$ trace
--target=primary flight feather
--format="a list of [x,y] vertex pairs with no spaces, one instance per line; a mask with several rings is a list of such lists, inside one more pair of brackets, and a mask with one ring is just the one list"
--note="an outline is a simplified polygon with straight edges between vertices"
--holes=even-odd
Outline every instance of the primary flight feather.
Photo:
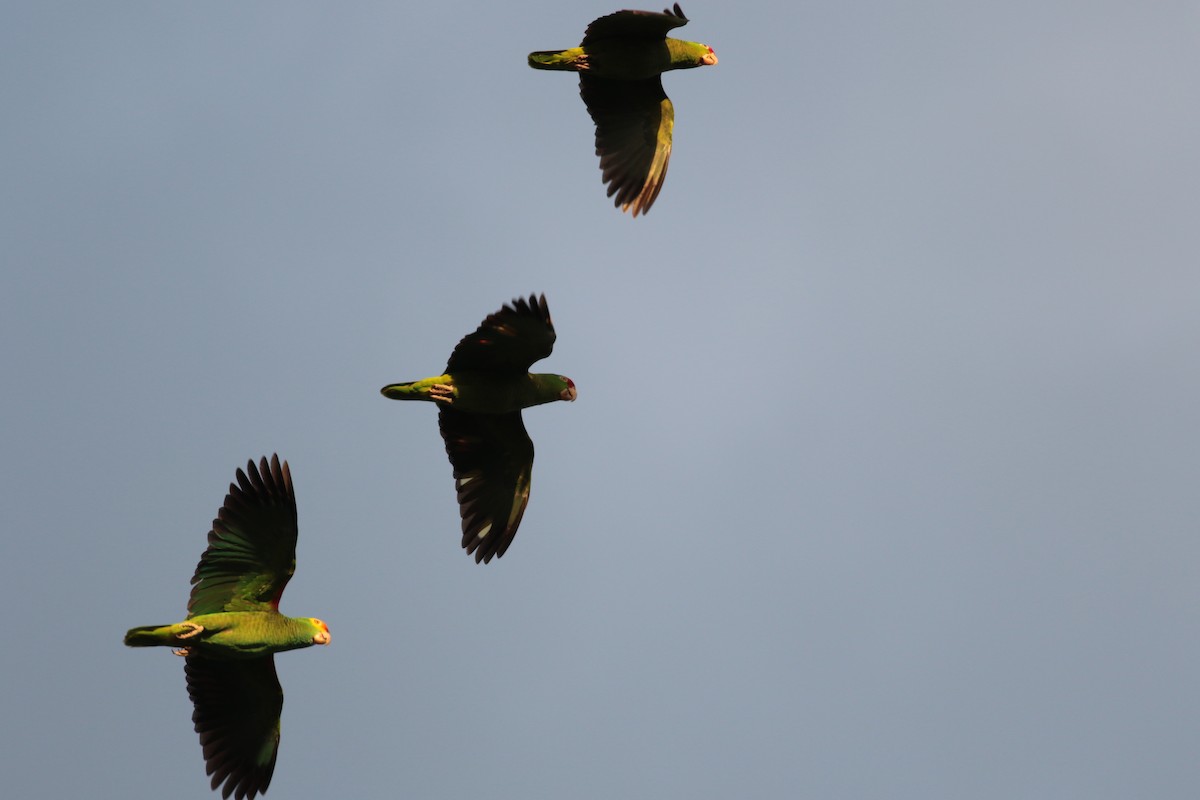
[[383,387],[381,393],[390,399],[432,401],[439,406],[439,427],[452,468],[460,510],[463,546],[479,563],[503,556],[514,537],[529,499],[534,448],[523,424],[521,409],[558,400],[575,401],[577,393],[572,379],[556,374],[528,372],[534,362],[551,355],[556,335],[544,296],[531,295],[528,301],[520,297],[486,318],[474,332],[464,337],[455,348],[442,375]]
[[212,790],[223,785],[222,796],[245,800],[268,790],[278,751],[283,693],[275,671],[273,653],[330,643],[328,625],[316,618],[289,618],[278,612],[279,600],[296,567],[297,513],[289,466],[275,455],[236,473],[237,484],[232,484],[208,536],[208,546],[194,571],[186,621],[174,624],[129,629],[123,642],[131,647],[168,646],[184,657],[187,688],[194,707],[193,722],[201,743]]
[[580,77],[580,94],[596,126],[596,149],[607,193],[623,211],[632,211],[633,217],[648,212],[663,186],[672,149],[674,107],[662,88],[661,74],[665,71],[718,64],[717,56],[709,45],[666,37],[668,32],[689,22],[677,2],[672,10],[657,12],[624,10],[596,19],[588,27],[580,46],[561,51],[539,51],[528,54],[529,65],[536,69],[576,71]]

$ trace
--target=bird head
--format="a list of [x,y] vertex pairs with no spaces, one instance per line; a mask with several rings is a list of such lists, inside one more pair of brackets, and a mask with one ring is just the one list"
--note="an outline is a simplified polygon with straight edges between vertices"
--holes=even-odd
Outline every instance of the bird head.
[[314,630],[311,643],[315,645],[326,645],[330,643],[331,637],[328,627],[322,620],[314,618],[309,618],[308,621]]
[[559,395],[559,399],[567,401],[574,401],[577,396],[577,391],[573,381],[565,376],[559,376],[566,385]]

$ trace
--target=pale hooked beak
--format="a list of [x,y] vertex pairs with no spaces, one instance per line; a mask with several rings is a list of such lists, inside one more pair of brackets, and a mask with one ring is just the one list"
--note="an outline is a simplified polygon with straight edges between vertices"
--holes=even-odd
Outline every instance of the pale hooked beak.
[[710,48],[709,52],[701,57],[700,61],[701,65],[715,65],[718,63],[718,59],[714,51]]
[[577,391],[575,385],[571,379],[567,378],[567,388],[560,392],[560,400],[573,401],[577,398]]
[[331,640],[331,635],[326,624],[322,622],[320,624],[320,631],[313,636],[312,643],[315,645],[328,645]]

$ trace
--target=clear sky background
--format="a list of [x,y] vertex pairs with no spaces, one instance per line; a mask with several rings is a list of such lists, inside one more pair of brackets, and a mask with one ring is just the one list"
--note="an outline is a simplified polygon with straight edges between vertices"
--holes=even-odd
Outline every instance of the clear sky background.
[[[121,646],[126,627],[182,619],[192,571],[236,467],[276,451],[292,465],[301,523],[297,570],[281,609],[328,620],[333,644],[277,658],[287,700],[272,798],[942,798],[1192,798],[1200,781],[1200,488],[1200,14],[1194,2],[697,2],[681,35],[714,46],[721,64],[664,77],[676,109],[675,151],[664,190],[647,218],[622,216],[606,199],[575,77],[529,70],[527,51],[577,45],[587,22],[620,6],[598,2],[412,3],[59,3],[13,3],[0,26],[0,329],[4,643],[0,650],[0,756],[7,797],[210,798],[179,659]],[[545,291],[558,329],[556,352],[540,367],[574,378],[580,398],[525,413],[537,450],[531,505],[504,559],[482,567],[462,553],[454,490],[432,407],[383,400],[382,384],[439,373],[454,344],[506,300]]]

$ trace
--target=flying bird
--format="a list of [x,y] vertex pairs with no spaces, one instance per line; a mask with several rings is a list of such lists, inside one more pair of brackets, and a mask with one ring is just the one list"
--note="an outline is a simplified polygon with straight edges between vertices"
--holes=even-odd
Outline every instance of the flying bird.
[[274,653],[330,643],[328,625],[316,618],[291,618],[278,613],[279,600],[295,568],[297,517],[294,492],[288,464],[273,454],[270,464],[264,457],[257,469],[251,460],[244,473],[240,468],[208,535],[208,546],[194,571],[186,621],[175,624],[132,628],[123,641],[130,647],[167,646],[185,658],[187,689],[194,706],[193,722],[200,739],[213,791],[224,782],[222,797],[244,800],[266,792],[271,780],[278,751],[283,694],[274,665]]
[[718,59],[711,46],[666,37],[668,32],[689,22],[677,3],[661,13],[625,9],[595,20],[587,27],[581,46],[561,51],[539,51],[528,54],[529,65],[535,69],[576,71],[580,78],[580,94],[596,126],[596,150],[608,195],[623,212],[632,210],[633,217],[648,212],[662,188],[671,154],[674,117],[673,105],[662,88],[661,72],[718,64]]
[[503,556],[513,540],[529,500],[534,448],[522,421],[521,409],[560,400],[575,401],[577,393],[573,380],[559,374],[529,373],[532,363],[551,355],[556,336],[545,296],[531,295],[528,301],[520,297],[486,318],[474,332],[464,337],[453,350],[443,374],[412,382],[389,384],[380,390],[385,397],[397,400],[421,400],[435,402],[439,408],[439,426],[452,467],[460,510],[463,548],[479,563]]

